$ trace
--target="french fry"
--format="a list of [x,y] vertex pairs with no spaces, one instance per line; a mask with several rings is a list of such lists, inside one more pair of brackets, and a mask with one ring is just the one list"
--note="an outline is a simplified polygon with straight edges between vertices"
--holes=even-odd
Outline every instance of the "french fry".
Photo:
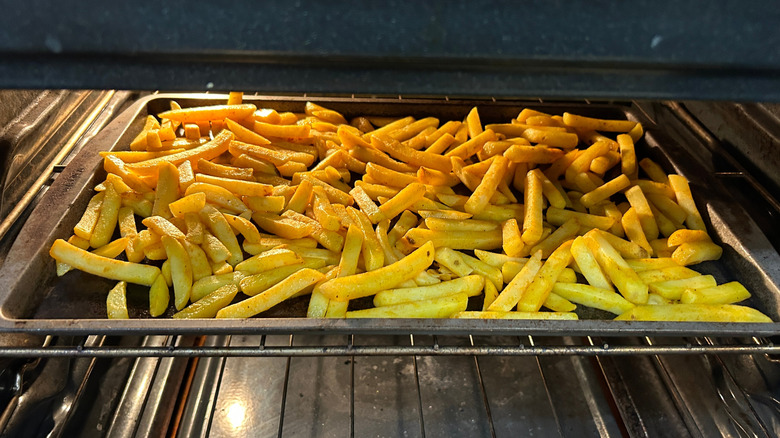
[[686,304],[730,304],[740,302],[750,298],[752,294],[740,283],[736,281],[708,288],[688,289],[683,292],[680,299],[681,303]]
[[487,309],[489,311],[509,311],[516,306],[519,300],[536,277],[538,272],[542,266],[541,253],[537,252],[528,260],[520,271],[509,283]]
[[169,221],[161,216],[152,216],[143,220],[142,223],[158,235],[162,236],[166,235],[174,238],[178,240],[182,240],[186,238],[185,234]]
[[174,109],[157,114],[162,119],[167,119],[184,123],[190,123],[215,120],[221,120],[228,118],[236,120],[240,120],[251,116],[257,109],[255,105],[251,104],[242,104],[238,105],[219,105],[182,109]]
[[264,230],[286,239],[297,239],[304,238],[311,235],[313,229],[312,225],[304,223],[288,218],[279,216],[272,213],[268,213],[257,211],[252,214],[252,219],[258,226]]
[[168,204],[168,208],[174,217],[183,217],[189,213],[196,213],[204,207],[206,202],[206,194],[202,192],[196,192]]
[[390,289],[404,282],[413,278],[429,267],[434,258],[434,244],[426,243],[406,257],[395,263],[367,272],[347,277],[337,278],[324,283],[321,287],[321,293],[332,300],[343,301],[373,295],[382,290]]
[[627,264],[637,273],[648,270],[655,270],[678,266],[671,257],[663,257],[661,258],[631,259],[626,260]]
[[189,301],[192,284],[192,269],[188,254],[184,248],[178,240],[168,235],[162,235],[161,240],[171,266],[171,274],[174,291],[174,303],[177,310],[183,309]]
[[346,318],[444,318],[449,317],[454,314],[465,310],[468,303],[468,296],[466,292],[442,297],[399,304],[354,311],[350,311],[346,313]]
[[453,249],[469,249],[467,250],[479,249],[488,250],[501,248],[503,241],[502,232],[499,230],[483,232],[463,231],[437,231],[418,228],[412,228],[404,235],[403,240],[407,242],[414,247],[420,247],[427,242],[431,242],[437,247],[449,247]]
[[663,184],[669,184],[669,180],[667,175],[660,166],[649,158],[644,158],[639,161],[639,165],[644,171],[650,179],[656,182]]
[[611,196],[630,186],[630,181],[626,175],[622,174],[621,175],[592,191],[587,193],[580,198],[580,202],[586,207],[589,208],[602,201],[607,199]]
[[181,319],[204,318],[214,318],[219,310],[229,305],[238,293],[238,287],[232,283],[219,288],[173,315],[173,318]]
[[554,312],[573,312],[578,307],[574,303],[552,292],[550,292],[542,306]]
[[[525,192],[524,196],[525,204],[525,213],[522,230],[522,238],[524,243],[528,245],[532,245],[538,242],[542,238],[543,203],[541,182],[537,176],[532,172],[528,172],[526,179]],[[482,249],[491,249],[489,248],[479,248]]]
[[478,296],[482,291],[485,282],[484,278],[478,275],[470,275],[464,277],[448,281],[441,282],[434,285],[418,287],[391,289],[379,292],[374,297],[373,303],[376,307],[389,306],[410,302],[426,300],[463,293],[467,294],[467,296]]
[[614,319],[620,321],[691,321],[714,322],[733,322],[764,323],[773,322],[770,318],[753,308],[729,304],[716,305],[712,304],[672,304],[668,305],[656,305],[638,306]]
[[89,237],[90,247],[97,248],[103,246],[109,242],[117,225],[118,213],[121,206],[121,198],[114,188],[112,183],[108,182],[106,184],[105,196],[100,206],[99,216]]
[[698,241],[696,242],[686,242],[677,247],[672,254],[672,259],[680,265],[685,266],[700,263],[704,261],[719,260],[723,252],[722,247],[710,241]]
[[486,127],[486,129],[480,134],[461,144],[444,155],[447,157],[457,157],[462,159],[466,159],[477,153],[484,145],[488,141],[494,141],[497,139],[494,131]]
[[576,218],[572,218],[567,221],[543,240],[541,241],[530,249],[530,253],[536,253],[536,251],[542,251],[542,258],[546,259],[556,249],[565,242],[574,238],[580,230],[580,225]]
[[73,230],[75,235],[85,240],[89,241],[96,224],[100,216],[101,207],[106,192],[100,192],[92,197],[89,202],[85,211],[76,225]]
[[204,277],[194,282],[191,289],[191,301],[196,302],[222,287],[229,285],[238,285],[242,279],[246,277],[242,272],[238,271],[228,273],[211,275]]
[[571,149],[577,146],[579,142],[579,137],[575,134],[563,131],[555,131],[548,129],[538,129],[541,127],[536,127],[534,128],[527,128],[522,133],[522,137],[533,143],[541,144],[554,147],[559,147],[565,149]]
[[217,318],[245,318],[253,316],[263,312],[278,304],[286,299],[291,297],[301,290],[313,285],[325,277],[323,274],[313,269],[305,268],[291,275],[272,287],[262,292],[247,299],[226,307],[218,311],[216,315]]
[[[595,257],[586,243],[583,237],[576,237],[573,242],[570,250],[573,257],[582,274],[590,285],[601,289],[610,291],[614,290],[611,283],[606,276],[599,265]],[[627,262],[631,268],[630,261]]]
[[56,260],[62,262],[87,273],[114,280],[150,286],[160,272],[159,268],[154,266],[125,262],[96,255],[72,245],[61,239],[56,239],[50,250],[50,255]]
[[516,219],[512,218],[504,222],[502,226],[502,240],[503,238],[502,248],[507,255],[513,257],[520,255],[526,246],[522,238]]
[[635,304],[643,304],[647,302],[648,288],[646,284],[640,279],[639,275],[631,269],[617,250],[598,232],[589,232],[585,237],[585,241],[592,253],[593,253],[602,269],[624,298]]
[[303,259],[297,254],[287,249],[272,249],[253,256],[239,263],[235,267],[235,271],[240,271],[246,275],[251,275],[277,268],[302,263]]
[[366,214],[349,206],[347,212],[352,221],[359,229],[363,235],[363,259],[367,271],[372,271],[380,268],[385,264],[384,253],[371,223]]
[[169,288],[164,277],[160,274],[155,279],[150,288],[149,299],[150,316],[155,317],[162,315],[168,307],[170,298]]
[[199,174],[195,176],[195,181],[222,187],[228,190],[232,193],[238,196],[263,197],[272,195],[274,188],[270,185],[252,181],[248,181],[215,176]]
[[610,290],[602,289],[589,285],[559,282],[554,285],[552,291],[555,294],[575,303],[609,312],[618,315],[625,313],[636,306],[620,295]]
[[214,236],[218,238],[231,254],[226,260],[231,266],[235,266],[243,260],[243,253],[239,244],[229,224],[222,214],[213,207],[207,204],[199,213],[200,218],[209,229]]
[[625,120],[613,120],[592,118],[588,117],[575,115],[564,111],[563,118],[563,122],[568,126],[580,129],[587,130],[614,132],[628,132],[635,128],[637,122]]
[[[496,156],[481,181],[467,201],[464,206],[465,211],[473,214],[483,210],[489,203],[492,196],[494,195],[499,184],[503,179],[509,163],[507,159],[501,156]],[[537,184],[541,185],[540,181],[536,180]],[[541,193],[541,186],[539,190]]]
[[635,243],[618,237],[610,233],[604,232],[600,230],[596,232],[611,244],[624,259],[637,259],[649,257],[648,251]]
[[711,239],[706,231],[681,229],[674,232],[668,239],[668,245],[676,247],[684,243],[701,242],[711,242]]
[[445,267],[451,271],[459,277],[466,277],[474,271],[472,267],[468,265],[459,252],[455,251],[450,248],[445,247],[441,247],[436,250],[434,260],[440,265]]
[[[191,165],[195,165],[199,159],[210,160],[220,155],[228,150],[228,147],[234,136],[229,130],[223,130],[211,141],[200,146],[178,153],[126,165],[125,167],[140,175],[148,177],[152,177],[156,176],[158,166],[165,162],[170,162],[177,167],[185,161],[190,161]],[[115,172],[120,175],[133,188],[138,191],[124,175]],[[106,171],[111,171],[107,167]]]
[[699,273],[690,269],[675,264],[674,266],[665,268],[645,270],[637,273],[641,280],[646,284],[650,284],[663,281],[685,279],[695,277],[700,275]]
[[250,209],[237,197],[227,189],[222,187],[202,182],[195,182],[190,185],[185,192],[185,196],[201,192],[205,194],[207,203],[214,204],[237,213],[242,213]]
[[108,319],[129,319],[126,298],[126,281],[119,281],[116,286],[109,291],[106,302],[107,306],[107,315]]
[[240,216],[224,214],[224,217],[232,228],[240,233],[244,238],[244,243],[260,243],[262,238],[256,226],[246,219]]
[[505,312],[491,311],[462,311],[451,316],[452,318],[461,319],[505,319],[528,320],[578,320],[577,314],[569,312],[517,312],[509,311]]
[[549,223],[556,226],[560,226],[572,219],[576,219],[582,227],[589,229],[596,228],[602,230],[609,230],[615,220],[613,218],[605,216],[600,216],[568,210],[560,209],[553,207],[549,207],[546,212],[547,220]]
[[687,216],[685,222],[688,228],[694,230],[701,230],[706,231],[706,227],[693,199],[690,189],[688,181],[685,177],[677,175],[669,175],[669,181],[670,185],[674,191],[677,202],[682,209],[686,212]]
[[572,258],[570,250],[571,240],[558,247],[550,256],[539,270],[531,283],[522,294],[517,304],[517,310],[522,311],[531,312],[539,310],[549,295],[555,282],[562,271],[570,262]]
[[624,230],[630,241],[645,249],[649,254],[653,255],[653,250],[648,241],[643,229],[639,218],[634,207],[630,207],[623,215],[621,221]]
[[[713,276],[709,275],[702,275],[684,279],[671,280],[649,283],[649,287],[651,292],[661,296],[669,300],[680,300],[684,293],[688,290],[709,289],[718,286]],[[708,302],[702,301],[702,303],[717,304],[729,304],[726,302]]]

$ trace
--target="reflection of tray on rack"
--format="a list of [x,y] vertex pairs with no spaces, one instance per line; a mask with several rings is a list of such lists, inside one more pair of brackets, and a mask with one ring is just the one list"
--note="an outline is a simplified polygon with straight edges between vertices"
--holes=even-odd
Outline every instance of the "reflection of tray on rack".
[[[638,322],[628,323],[603,320],[555,321],[425,320],[310,320],[304,318],[306,303],[304,298],[283,303],[259,317],[246,320],[201,320],[187,321],[148,318],[119,321],[105,319],[105,292],[112,282],[81,273],[72,273],[58,280],[54,275],[54,262],[48,257],[48,249],[54,239],[66,237],[84,209],[92,189],[104,176],[98,151],[124,148],[135,135],[147,114],[156,114],[168,108],[171,98],[186,107],[209,104],[212,96],[156,95],[142,99],[115,120],[78,154],[59,176],[26,224],[0,273],[0,304],[3,314],[0,329],[53,333],[149,334],[154,333],[300,333],[323,332],[334,333],[435,334],[586,335],[620,336],[637,335],[772,335],[780,332],[780,324],[753,324]],[[482,119],[487,123],[505,121],[515,116],[521,107],[528,106],[555,113],[570,111],[595,117],[636,119],[647,127],[645,141],[638,144],[640,155],[648,155],[663,163],[669,163],[691,180],[700,209],[710,219],[710,229],[725,245],[726,250],[722,261],[699,266],[722,282],[737,278],[754,293],[750,303],[777,321],[780,296],[775,276],[780,257],[740,207],[732,205],[718,188],[718,184],[679,143],[681,137],[672,131],[685,126],[678,124],[657,126],[627,105],[542,104],[506,101],[397,100],[336,98],[315,99],[347,115],[404,116],[436,116],[442,119],[461,119],[473,105],[479,106]],[[307,98],[247,97],[248,101],[283,111],[301,111]],[[148,316],[146,294],[129,291],[128,298],[132,318]]]

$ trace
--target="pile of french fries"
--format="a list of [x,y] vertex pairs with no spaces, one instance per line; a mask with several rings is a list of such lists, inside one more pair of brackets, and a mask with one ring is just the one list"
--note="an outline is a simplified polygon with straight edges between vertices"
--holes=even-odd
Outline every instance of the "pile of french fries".
[[[171,110],[149,118],[127,151],[101,152],[108,177],[99,185],[69,240],[56,240],[50,250],[60,276],[73,269],[119,281],[107,296],[108,318],[127,318],[126,282],[149,286],[149,314],[159,317],[169,309],[173,289],[174,318],[245,318],[259,315],[289,298],[309,295],[308,318],[451,318],[578,319],[577,306],[596,309],[619,320],[722,321],[767,322],[771,319],[754,309],[736,304],[751,296],[739,282],[720,284],[688,266],[720,258],[723,249],[710,238],[684,176],[668,175],[650,158],[638,159],[633,145],[643,137],[643,126],[635,121],[597,119],[565,113],[561,116],[524,109],[508,123],[483,125],[476,107],[461,122],[424,118],[357,117],[349,121],[340,113],[309,102],[301,114],[257,108],[231,92],[226,105],[182,109],[173,101]],[[373,297],[373,308],[367,305],[349,306],[364,297]]]

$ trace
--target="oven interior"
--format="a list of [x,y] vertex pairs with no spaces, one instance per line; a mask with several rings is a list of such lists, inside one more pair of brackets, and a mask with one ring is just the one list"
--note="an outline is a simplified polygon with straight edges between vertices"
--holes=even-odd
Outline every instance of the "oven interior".
[[[71,9],[55,3],[46,14],[23,6],[0,17],[6,36],[0,43],[0,238],[0,264],[7,263],[6,255],[36,204],[72,157],[125,109],[154,90],[251,90],[310,98],[330,96],[365,99],[427,97],[440,100],[477,98],[481,101],[543,96],[536,102],[607,103],[628,107],[675,128],[668,133],[690,148],[686,153],[707,157],[707,176],[722,185],[761,231],[768,253],[780,252],[780,105],[780,86],[779,31],[771,24],[778,11],[769,3],[739,7],[716,1],[704,12],[699,5],[645,3],[601,9],[572,4],[566,14],[534,3],[536,20],[516,9],[477,2],[469,6],[436,2],[419,6],[371,2],[357,6],[345,17],[321,5],[235,6],[231,18],[211,5],[188,16],[142,5]],[[56,335],[32,331],[0,334],[0,430],[3,436],[414,436],[597,436],[601,437],[708,436],[780,436],[780,351],[777,336],[506,336],[367,334],[77,335]],[[235,34],[277,36],[237,44],[225,26],[232,26]],[[284,19],[265,21],[265,28],[236,16],[258,17],[261,12]],[[600,23],[610,30],[602,36],[575,23]],[[394,32],[402,22],[415,31]],[[86,31],[73,23],[92,23]]]

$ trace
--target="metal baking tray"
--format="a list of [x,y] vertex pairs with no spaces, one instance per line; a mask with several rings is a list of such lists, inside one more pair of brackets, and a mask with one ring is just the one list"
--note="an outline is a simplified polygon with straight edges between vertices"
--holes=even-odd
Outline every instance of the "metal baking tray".
[[[140,99],[108,125],[67,164],[25,223],[0,270],[0,331],[46,334],[278,334],[301,333],[530,335],[657,336],[699,335],[718,336],[767,336],[780,334],[780,323],[761,324],[686,322],[621,322],[604,319],[583,319],[576,321],[539,321],[412,319],[339,320],[335,319],[306,319],[307,296],[283,303],[255,318],[243,320],[173,320],[166,317],[152,318],[148,316],[148,287],[128,287],[129,320],[107,320],[105,314],[105,297],[114,282],[76,271],[57,279],[54,263],[47,253],[55,238],[68,238],[92,194],[92,188],[106,177],[98,151],[126,149],[141,127],[145,116],[167,110],[174,99],[184,107],[223,103],[225,95],[157,94]],[[683,125],[667,114],[648,114],[629,104],[543,103],[531,101],[420,99],[248,96],[244,100],[282,111],[302,111],[306,101],[310,100],[342,112],[349,118],[357,115],[435,117],[444,120],[461,120],[473,106],[478,106],[483,123],[507,122],[525,107],[558,114],[567,111],[594,117],[626,118],[643,122],[647,134],[637,145],[639,157],[649,156],[664,166],[689,178],[696,201],[714,238],[724,246],[724,257],[719,261],[700,264],[695,269],[714,275],[719,283],[738,279],[754,294],[748,303],[780,322],[780,256],[752,219],[713,174],[707,146],[688,133]],[[580,306],[581,317],[609,317]]]

